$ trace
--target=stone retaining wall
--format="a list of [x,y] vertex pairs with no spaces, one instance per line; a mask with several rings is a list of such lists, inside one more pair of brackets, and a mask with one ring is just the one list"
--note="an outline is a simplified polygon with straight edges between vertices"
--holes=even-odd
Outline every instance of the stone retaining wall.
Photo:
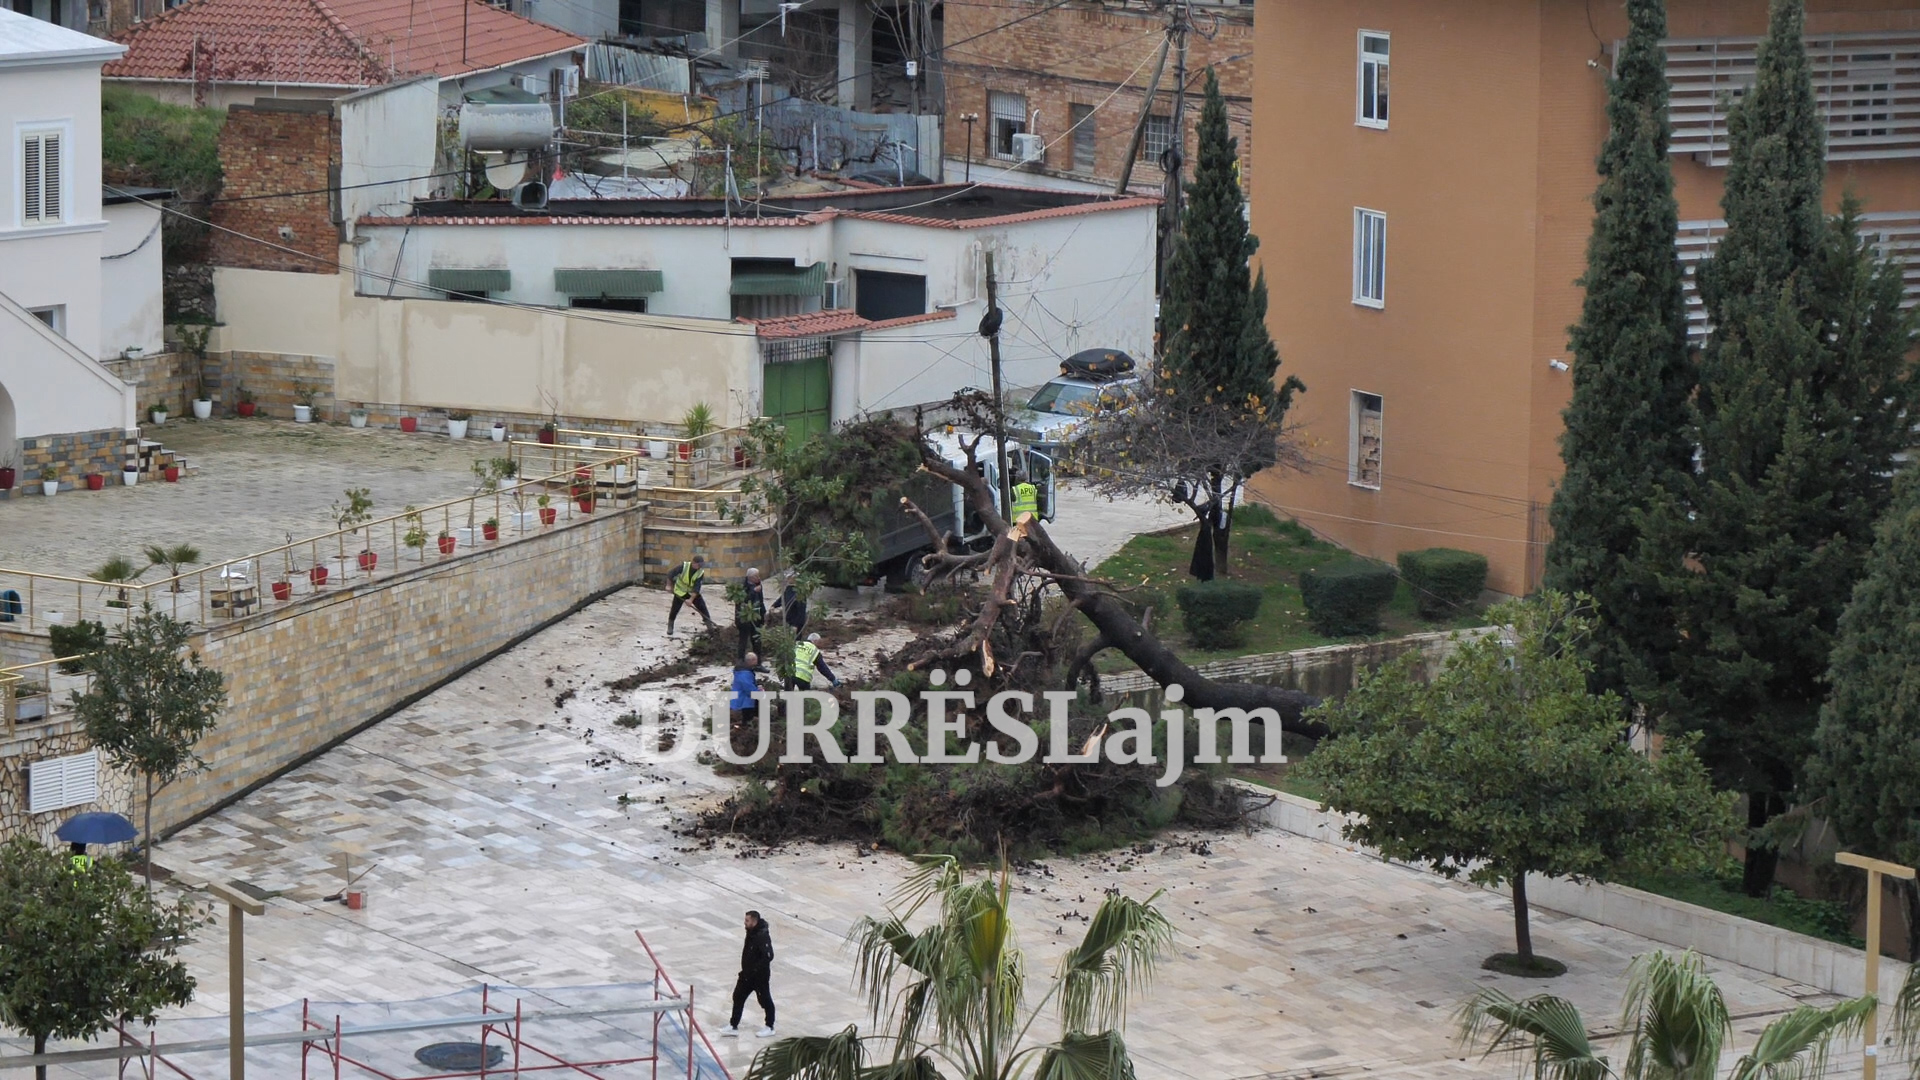
[[[116,812],[139,822],[134,778],[110,768],[103,758],[99,775],[99,797],[93,802],[39,814],[28,814],[28,765],[34,760],[79,754],[90,746],[84,735],[71,720],[57,720],[50,723],[18,728],[11,738],[0,725],[0,840],[25,835],[51,846],[59,844],[54,831],[74,814],[93,811]],[[94,849],[94,855],[102,854],[104,849]]]
[[129,433],[115,428],[96,431],[34,437],[20,440],[20,455],[15,488],[6,496],[41,495],[42,470],[50,465],[55,469],[61,492],[84,486],[88,475],[102,475],[111,483],[119,483],[123,464],[137,455]]
[[210,390],[216,394],[216,412],[220,415],[233,415],[243,389],[259,409],[257,414],[282,419],[291,419],[302,387],[310,387],[315,393],[314,403],[318,417],[345,420],[344,415],[334,417],[334,363],[331,358],[307,355],[237,351],[209,352],[205,365],[206,377]]
[[102,365],[122,380],[136,387],[138,407],[137,418],[144,423],[151,406],[164,403],[173,417],[191,416],[190,403],[197,392],[201,375],[201,361],[190,352],[176,351],[133,357],[110,358],[101,361]]
[[646,525],[643,573],[647,582],[665,585],[671,572],[696,554],[705,555],[708,585],[704,593],[717,620],[725,621],[724,585],[743,580],[747,569],[758,566],[768,576],[775,570],[773,540],[771,530],[756,527],[716,528],[652,521]]

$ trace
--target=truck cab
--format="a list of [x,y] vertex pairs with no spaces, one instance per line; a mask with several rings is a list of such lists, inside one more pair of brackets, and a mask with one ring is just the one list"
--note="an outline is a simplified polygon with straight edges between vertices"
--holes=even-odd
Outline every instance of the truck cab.
[[[980,551],[992,546],[993,538],[980,515],[966,505],[964,489],[921,471],[900,493],[913,500],[927,515],[952,550]],[[900,514],[900,520],[882,529],[874,539],[875,569],[896,584],[919,579],[919,557],[933,550],[922,526]],[[1008,440],[1007,453],[1009,470],[1027,477],[1038,487],[1039,518],[1049,522],[1055,519],[1057,488],[1053,458],[1018,441]],[[1000,475],[994,438],[985,435],[976,449],[976,472],[984,478],[997,505],[1006,479]],[[943,459],[955,467],[966,467],[966,456],[960,440],[972,441],[973,436],[941,431],[928,437]]]

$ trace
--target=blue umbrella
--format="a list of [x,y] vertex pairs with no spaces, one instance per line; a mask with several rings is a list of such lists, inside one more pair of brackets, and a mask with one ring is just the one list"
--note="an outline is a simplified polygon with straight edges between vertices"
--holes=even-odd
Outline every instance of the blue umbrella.
[[125,816],[108,812],[90,812],[77,815],[66,822],[55,832],[58,839],[71,843],[94,844],[112,844],[133,840],[138,834],[136,827]]

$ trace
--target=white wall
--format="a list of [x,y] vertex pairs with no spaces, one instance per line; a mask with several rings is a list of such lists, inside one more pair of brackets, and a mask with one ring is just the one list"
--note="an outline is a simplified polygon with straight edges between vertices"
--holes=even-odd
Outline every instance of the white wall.
[[[557,69],[562,70],[578,66],[573,59],[574,53],[562,53],[528,60],[497,69],[465,76],[445,79],[440,86],[442,105],[458,106],[464,94],[482,89],[509,84],[518,86],[523,76],[532,75],[538,79],[540,90],[534,91],[544,98],[549,87],[550,71]],[[568,4],[586,0],[567,0]],[[549,0],[557,6],[560,0]]]
[[[135,389],[102,367],[99,362],[50,330],[23,307],[0,294],[0,459],[12,455],[15,439],[106,430],[131,430],[135,425]],[[11,416],[5,406],[11,398]]]
[[159,208],[140,203],[118,203],[102,207],[106,225],[101,237],[101,262],[102,314],[98,357],[116,357],[133,348],[149,355],[164,350],[162,286],[162,242],[159,233],[162,214]]
[[[86,354],[97,357],[100,341],[101,172],[99,61],[27,67],[0,67],[0,291],[27,308],[65,306],[65,335]],[[23,228],[21,215],[22,183],[21,141],[25,129],[42,125],[57,126],[65,136],[64,189],[67,205],[66,224]]]
[[435,171],[439,99],[438,80],[429,75],[410,81],[354,93],[338,99],[335,110],[340,122],[341,155],[340,200],[349,239],[353,234],[354,222],[363,214],[405,214],[412,199],[427,195],[435,181],[422,179]]

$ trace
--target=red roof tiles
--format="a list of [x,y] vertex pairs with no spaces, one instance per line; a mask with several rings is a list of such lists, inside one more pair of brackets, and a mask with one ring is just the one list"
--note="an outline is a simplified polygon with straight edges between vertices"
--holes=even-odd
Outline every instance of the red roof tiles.
[[102,69],[105,77],[168,80],[209,79],[227,83],[268,83],[352,87],[379,85],[413,75],[431,73],[443,78],[481,71],[584,47],[583,39],[475,0],[411,0],[403,5],[386,0],[193,0],[119,34],[129,52]]
[[926,322],[955,319],[955,312],[947,310],[877,321],[864,318],[852,310],[836,309],[760,320],[742,319],[737,321],[753,324],[758,337],[764,339],[781,339],[832,335],[858,331],[885,329]]

